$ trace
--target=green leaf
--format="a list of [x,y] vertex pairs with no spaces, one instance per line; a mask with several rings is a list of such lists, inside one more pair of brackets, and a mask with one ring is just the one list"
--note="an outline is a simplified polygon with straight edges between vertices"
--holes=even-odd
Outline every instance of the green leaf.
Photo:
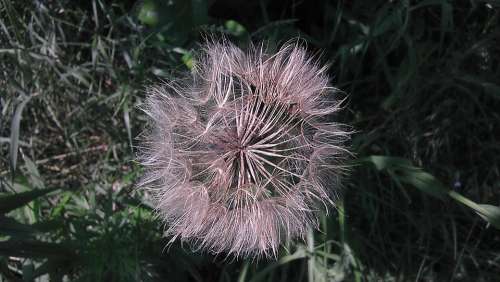
[[0,196],[0,214],[4,214],[9,212],[22,206],[32,201],[37,198],[54,191],[60,188],[51,188],[49,189],[38,189],[24,192],[15,194]]
[[241,270],[237,281],[240,282],[245,282],[248,271],[249,266],[250,262],[249,261],[245,261],[243,265],[242,270]]
[[70,201],[72,194],[71,192],[64,192],[60,197],[58,201],[58,204],[51,209],[51,217],[57,217],[61,215],[67,204]]
[[131,129],[130,116],[130,110],[128,105],[128,101],[125,101],[123,105],[123,116],[129,142],[130,149],[133,150],[132,133]]
[[29,174],[28,176],[31,184],[35,187],[39,189],[43,189],[46,188],[44,184],[43,180],[35,163],[28,157],[24,155],[23,156],[23,161],[24,159],[26,169]]
[[478,204],[481,210],[477,210],[477,213],[485,220],[495,227],[495,228],[500,229],[500,207],[486,204]]
[[155,4],[154,1],[145,1],[140,10],[138,14],[138,19],[145,24],[152,26],[158,25],[159,19],[158,13],[157,9],[158,9]]
[[15,239],[26,238],[32,238],[37,233],[42,233],[49,232],[62,227],[64,223],[60,220],[52,220],[39,222],[31,225],[21,223],[14,219],[13,218],[0,215],[0,235],[4,235],[11,236]]
[[17,238],[32,237],[33,234],[37,232],[37,230],[31,226],[26,224],[23,224],[19,222],[12,218],[6,217],[2,215],[0,215],[0,235],[4,235],[11,236],[14,238]]
[[192,52],[186,52],[181,58],[183,63],[191,70],[193,68],[194,64],[193,57],[191,53]]
[[73,257],[77,254],[74,251],[74,246],[68,244],[60,243],[51,243],[39,241],[27,240],[17,240],[11,239],[11,240],[0,242],[0,255],[12,256],[28,258],[68,258]]
[[239,23],[233,20],[229,20],[224,23],[227,32],[235,36],[239,36],[243,35],[246,31],[245,27]]
[[376,169],[380,171],[393,168],[399,167],[414,168],[414,167],[409,160],[403,158],[397,157],[393,157],[383,156],[371,155],[373,156],[366,157],[358,160],[358,162],[365,163],[370,163],[374,165]]
[[389,174],[395,181],[409,184],[431,196],[441,199],[445,199],[448,193],[449,189],[446,187],[432,175],[424,171],[420,168],[413,166],[409,160],[397,157],[379,156],[371,156],[358,160],[361,162],[370,163],[374,165],[377,170],[390,172]]
[[22,116],[22,112],[25,106],[31,98],[33,96],[29,96],[24,100],[19,104],[18,104],[14,113],[13,118],[11,123],[10,150],[10,161],[11,171],[13,175],[16,168],[19,143],[20,124]]
[[468,207],[474,210],[478,215],[496,228],[500,230],[500,207],[486,204],[478,204],[458,193],[454,191],[450,191],[450,197]]
[[400,174],[396,176],[401,181],[410,184],[429,195],[441,199],[445,199],[448,193],[449,189],[446,187],[438,180],[432,175],[424,171],[414,170],[400,170]]
[[208,4],[206,0],[172,0],[168,1],[160,0],[146,0],[139,9],[137,17],[142,23],[154,28],[158,35],[165,36],[169,42],[176,42],[176,45],[181,45],[187,40],[189,35],[199,26],[208,23]]
[[307,256],[306,252],[303,248],[299,248],[295,253],[285,256],[281,257],[278,261],[271,263],[266,267],[265,268],[254,275],[250,282],[253,282],[262,281],[265,276],[269,274],[275,269],[281,266],[289,263],[296,260],[306,258]]
[[48,220],[37,222],[29,226],[41,233],[49,232],[64,227],[64,221],[60,219],[54,219],[52,220]]
[[394,180],[410,184],[429,195],[433,196],[440,199],[444,199],[449,196],[458,202],[472,209],[485,220],[496,228],[500,229],[500,207],[484,204],[478,204],[467,198],[455,191],[449,189],[445,186],[432,175],[412,165],[410,161],[402,158],[382,156],[370,156],[357,161],[361,163],[369,163],[375,166],[376,169],[380,171],[387,171],[391,177],[395,178]]

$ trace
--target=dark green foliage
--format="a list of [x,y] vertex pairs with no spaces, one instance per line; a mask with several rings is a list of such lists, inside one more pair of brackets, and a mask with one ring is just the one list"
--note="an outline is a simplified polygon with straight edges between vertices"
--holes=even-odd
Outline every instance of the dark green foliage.
[[[500,230],[500,165],[500,6],[497,1],[326,1],[175,0],[171,1],[22,1],[0,0],[0,281],[274,281],[496,281],[500,275]],[[204,34],[223,34],[240,45],[264,39],[272,49],[290,38],[301,37],[312,53],[319,53],[321,62],[329,63],[334,85],[350,95],[349,103],[340,119],[354,127],[352,174],[345,182],[344,196],[337,209],[321,217],[321,232],[310,233],[306,242],[288,242],[276,260],[242,261],[214,257],[176,242],[166,248],[169,238],[162,238],[162,228],[142,192],[133,188],[142,170],[134,161],[136,138],[145,127],[145,117],[136,109],[143,99],[145,86],[180,71],[188,71],[193,65],[192,50],[196,49]]]

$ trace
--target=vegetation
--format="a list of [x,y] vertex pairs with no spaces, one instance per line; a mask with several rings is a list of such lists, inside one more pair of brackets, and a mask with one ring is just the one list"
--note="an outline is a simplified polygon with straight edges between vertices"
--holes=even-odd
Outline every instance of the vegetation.
[[[500,47],[499,2],[494,0],[472,1],[427,0],[423,1],[250,1],[208,0],[138,1],[22,1],[0,0],[0,281],[410,281],[496,281],[500,275],[500,137]],[[351,177],[345,181],[344,195],[337,210],[321,215],[321,230],[309,235],[307,242],[287,242],[276,260],[238,260],[207,254],[176,242],[166,248],[169,238],[162,238],[163,227],[153,214],[147,199],[134,185],[141,173],[141,168],[134,160],[138,136],[145,127],[145,115],[136,109],[144,99],[144,87],[191,68],[193,63],[192,53],[203,39],[203,34],[222,34],[241,46],[264,39],[272,47],[297,37],[306,42],[310,51],[329,63],[334,85],[349,94],[349,102],[340,119],[357,129],[352,142],[353,159]]]

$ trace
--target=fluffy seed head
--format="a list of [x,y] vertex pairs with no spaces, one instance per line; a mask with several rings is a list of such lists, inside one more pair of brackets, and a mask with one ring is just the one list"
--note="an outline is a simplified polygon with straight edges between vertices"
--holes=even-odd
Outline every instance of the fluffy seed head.
[[277,53],[269,54],[262,45],[245,52],[230,43],[223,41],[206,43],[198,56],[192,73],[186,78],[167,82],[160,86],[150,87],[143,109],[150,118],[151,127],[146,131],[141,161],[147,170],[140,185],[150,191],[159,217],[166,223],[166,234],[216,254],[222,253],[248,257],[276,255],[280,243],[285,240],[304,237],[309,227],[317,227],[316,209],[333,205],[340,186],[340,179],[343,169],[341,164],[347,153],[344,144],[350,135],[331,116],[341,108],[337,90],[329,85],[326,68],[320,66],[297,44],[285,44]]

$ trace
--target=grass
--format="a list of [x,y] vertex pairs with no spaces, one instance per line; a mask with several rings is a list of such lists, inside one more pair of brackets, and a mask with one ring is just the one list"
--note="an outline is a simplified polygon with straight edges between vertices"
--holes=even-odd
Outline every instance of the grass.
[[[150,0],[141,2],[96,0],[78,3],[67,1],[22,1],[0,0],[0,280],[11,281],[348,281],[494,281],[500,274],[499,190],[500,168],[500,135],[499,4],[495,1],[315,1],[174,1],[169,5]],[[298,36],[306,41],[311,52],[320,54],[323,62],[330,62],[333,83],[351,95],[348,107],[340,119],[357,129],[351,146],[357,157],[337,211],[321,216],[321,231],[310,234],[306,242],[287,242],[277,260],[250,261],[226,259],[197,251],[177,243],[165,249],[168,238],[162,238],[162,226],[153,216],[146,198],[133,188],[142,170],[134,161],[135,139],[144,127],[145,117],[136,109],[144,97],[144,87],[192,67],[192,54],[201,38],[200,33],[221,33],[242,46],[249,41],[267,40],[272,46]]]

